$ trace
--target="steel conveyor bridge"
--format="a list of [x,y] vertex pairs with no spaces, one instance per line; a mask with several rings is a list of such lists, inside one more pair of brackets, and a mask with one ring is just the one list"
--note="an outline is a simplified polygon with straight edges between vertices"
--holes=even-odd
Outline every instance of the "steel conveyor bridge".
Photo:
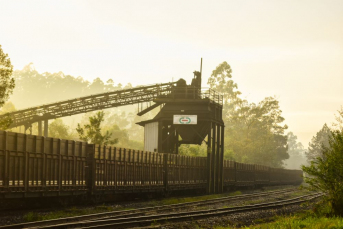
[[[0,119],[5,118],[9,116],[12,120],[12,123],[9,128],[12,128],[25,125],[25,129],[31,127],[32,123],[38,122],[39,128],[40,130],[42,126],[42,121],[44,121],[46,127],[49,119],[54,119],[98,110],[145,102],[152,101],[160,96],[164,96],[169,95],[176,84],[176,82],[172,82],[170,83],[158,84],[154,85],[137,87],[128,89],[117,90],[115,91],[92,95],[82,97],[38,106],[11,112],[0,116]],[[46,132],[48,128],[44,128],[44,132]]]

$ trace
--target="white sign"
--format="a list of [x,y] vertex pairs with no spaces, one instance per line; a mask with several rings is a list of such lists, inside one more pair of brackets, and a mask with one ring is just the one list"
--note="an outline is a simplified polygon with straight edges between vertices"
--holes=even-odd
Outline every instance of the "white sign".
[[173,118],[173,124],[193,125],[197,124],[197,115],[174,115]]

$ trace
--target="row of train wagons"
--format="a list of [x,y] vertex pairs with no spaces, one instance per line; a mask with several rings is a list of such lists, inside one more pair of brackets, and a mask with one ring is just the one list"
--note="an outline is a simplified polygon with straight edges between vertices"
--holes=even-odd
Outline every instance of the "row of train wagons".
[[[44,197],[59,196],[69,197],[77,196],[86,197],[115,195],[119,193],[162,193],[180,190],[206,190],[207,184],[207,157],[194,157],[141,151],[122,148],[100,146],[76,141],[56,139],[10,132],[0,131],[0,199],[9,198]],[[265,166],[239,163],[225,160],[223,167],[223,184],[225,188],[246,186],[254,187],[270,185],[298,184],[302,182],[302,171],[270,168]]]
[[279,168],[272,168],[267,166],[252,164],[246,164],[228,160],[224,160],[223,171],[223,185],[225,189],[231,189],[237,187],[247,187],[256,188],[264,186],[277,185],[300,185],[303,181],[303,172],[300,170],[291,170]]

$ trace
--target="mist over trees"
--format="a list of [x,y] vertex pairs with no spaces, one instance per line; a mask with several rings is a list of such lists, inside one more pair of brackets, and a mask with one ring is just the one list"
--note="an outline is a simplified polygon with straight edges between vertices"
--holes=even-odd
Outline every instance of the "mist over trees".
[[238,90],[238,86],[232,79],[232,70],[230,66],[227,62],[223,62],[213,71],[208,81],[208,85],[213,89],[223,94],[224,99],[223,112],[223,118],[225,125],[225,147],[224,158],[246,163],[255,163],[268,166],[279,167],[283,167],[283,160],[288,159],[289,155],[287,152],[287,137],[284,132],[288,127],[283,123],[285,119],[282,116],[282,111],[279,106],[279,101],[273,97],[267,97],[257,104],[248,102],[248,101],[239,97],[242,93]]
[[326,125],[328,124],[324,124],[321,130],[318,131],[314,137],[313,136],[309,144],[308,149],[306,152],[306,156],[309,162],[313,160],[318,157],[322,157],[322,151],[323,147],[329,147],[329,141],[331,134],[331,129]]
[[69,139],[73,138],[71,134],[68,126],[63,123],[62,119],[58,119],[60,118],[54,120],[49,124],[48,128],[48,132],[50,137],[58,138],[63,139]]
[[284,162],[286,168],[291,169],[301,169],[301,166],[306,164],[305,148],[304,148],[303,144],[297,141],[297,136],[292,132],[288,132],[287,134],[287,138],[288,152],[290,156],[288,160],[287,158]]
[[102,93],[109,91],[117,90],[130,87],[133,87],[129,84],[124,87],[119,82],[116,86],[111,78],[108,82],[104,82],[99,78],[94,79],[92,83],[80,77],[75,77],[70,75],[66,75],[62,72],[52,73],[47,72],[41,73],[34,69],[34,65],[31,63],[20,70],[13,71],[13,77],[16,81],[16,86],[13,91],[13,95],[11,96],[11,100],[15,105],[17,109],[21,109],[33,106],[65,100],[93,94]]
[[335,120],[334,124],[333,122],[331,127],[330,127],[325,123],[321,129],[317,132],[315,136],[313,136],[309,144],[307,151],[305,153],[308,161],[310,164],[310,162],[323,157],[323,148],[329,148],[330,144],[330,138],[332,138],[332,134],[334,131],[338,131],[343,132],[343,106],[341,106],[340,110],[337,111],[337,114],[335,114]]

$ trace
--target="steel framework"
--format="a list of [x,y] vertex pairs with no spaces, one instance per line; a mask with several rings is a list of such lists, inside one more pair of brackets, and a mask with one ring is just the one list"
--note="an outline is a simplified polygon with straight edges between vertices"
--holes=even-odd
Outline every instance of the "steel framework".
[[11,128],[24,125],[27,129],[33,123],[63,117],[109,108],[138,103],[151,101],[161,95],[165,96],[171,93],[172,89],[176,84],[176,82],[172,82],[170,83],[158,84],[154,85],[131,88],[87,96],[74,99],[57,102],[20,110],[3,115],[0,115],[0,119],[10,116],[12,120]]

